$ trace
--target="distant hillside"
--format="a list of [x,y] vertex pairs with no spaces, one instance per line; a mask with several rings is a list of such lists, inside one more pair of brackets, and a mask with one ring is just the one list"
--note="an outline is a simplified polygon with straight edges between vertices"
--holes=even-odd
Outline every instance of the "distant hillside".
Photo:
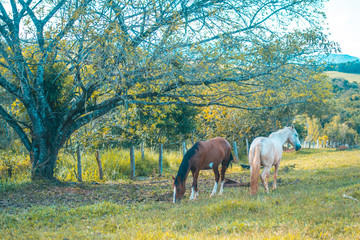
[[327,64],[326,63],[324,71],[334,71],[338,72],[356,74],[360,74],[360,60],[359,58],[347,55],[337,54],[332,54],[327,57],[327,58],[323,59],[323,61],[326,60]]
[[345,73],[334,71],[325,71],[324,73],[329,76],[329,78],[333,79],[336,78],[341,78],[349,81],[350,82],[355,82],[360,83],[360,74],[355,74]]
[[327,63],[336,64],[351,62],[360,61],[360,58],[344,54],[330,54],[329,56],[324,59]]

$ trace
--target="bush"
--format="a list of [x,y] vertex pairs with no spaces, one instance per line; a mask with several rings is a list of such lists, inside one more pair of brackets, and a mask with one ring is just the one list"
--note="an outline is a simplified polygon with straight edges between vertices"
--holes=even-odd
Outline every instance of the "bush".
[[0,150],[0,180],[5,181],[9,180],[16,181],[24,181],[29,179],[30,175],[31,170],[30,172],[31,167],[30,163],[29,156],[22,153],[17,153],[12,151]]

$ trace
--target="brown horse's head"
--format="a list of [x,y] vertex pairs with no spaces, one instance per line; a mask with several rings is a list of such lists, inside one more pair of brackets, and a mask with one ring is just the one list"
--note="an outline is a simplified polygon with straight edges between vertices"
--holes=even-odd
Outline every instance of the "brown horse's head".
[[184,194],[186,190],[185,181],[181,181],[181,179],[178,175],[175,179],[173,176],[174,181],[173,184],[174,193],[173,194],[173,203],[180,202],[180,201]]

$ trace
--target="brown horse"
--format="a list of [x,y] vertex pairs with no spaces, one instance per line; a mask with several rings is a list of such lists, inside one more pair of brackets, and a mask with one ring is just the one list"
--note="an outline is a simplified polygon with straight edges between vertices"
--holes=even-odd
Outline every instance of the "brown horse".
[[278,169],[282,156],[283,149],[283,145],[287,142],[294,146],[296,151],[300,150],[301,144],[296,130],[293,125],[290,127],[285,127],[285,128],[273,133],[268,137],[259,137],[255,138],[250,147],[249,154],[250,173],[251,177],[250,188],[250,194],[253,195],[257,194],[258,188],[258,183],[260,172],[260,166],[264,167],[263,171],[260,177],[266,192],[269,193],[268,182],[271,167],[274,166],[275,167],[273,189],[276,189],[277,175]]
[[208,141],[200,141],[195,143],[186,153],[183,159],[179,168],[177,176],[174,179],[173,187],[174,189],[173,202],[175,203],[180,201],[184,194],[186,190],[185,184],[189,171],[191,170],[193,178],[192,191],[190,198],[191,200],[195,199],[198,195],[197,180],[199,175],[199,171],[205,169],[213,169],[215,176],[215,182],[214,187],[212,193],[210,197],[216,193],[217,187],[219,180],[219,170],[218,168],[220,164],[222,165],[221,170],[221,182],[220,194],[222,194],[223,190],[225,175],[226,170],[233,159],[231,152],[231,146],[225,139],[220,137],[217,137]]

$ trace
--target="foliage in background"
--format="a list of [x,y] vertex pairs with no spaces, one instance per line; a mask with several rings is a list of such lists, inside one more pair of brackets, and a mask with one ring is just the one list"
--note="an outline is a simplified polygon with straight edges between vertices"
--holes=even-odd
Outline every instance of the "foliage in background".
[[331,84],[332,93],[329,97],[324,99],[323,104],[318,105],[318,104],[311,105],[302,113],[300,111],[294,120],[300,130],[300,135],[303,140],[307,142],[316,142],[317,140],[327,142],[335,142],[337,146],[345,144],[352,146],[359,145],[360,123],[360,99],[359,84],[356,82],[350,82],[344,79],[338,78],[335,78],[326,80]]
[[342,63],[334,64],[327,64],[325,68],[325,71],[337,71],[347,73],[353,73],[360,74],[360,61],[353,61],[351,62]]
[[326,114],[323,114],[320,118],[321,125],[324,129],[325,133],[329,136],[329,140],[345,143],[352,145],[359,144],[360,126],[360,92],[359,83],[354,82],[350,83],[350,82],[344,79],[335,79],[337,78],[331,80],[332,82],[334,94],[335,97],[329,100]]

